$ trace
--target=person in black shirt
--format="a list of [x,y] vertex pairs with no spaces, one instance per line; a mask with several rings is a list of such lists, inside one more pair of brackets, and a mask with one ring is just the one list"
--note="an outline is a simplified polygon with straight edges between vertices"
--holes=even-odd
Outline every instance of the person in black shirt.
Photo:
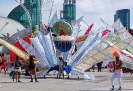
[[100,71],[100,73],[102,69],[102,65],[103,61],[102,61],[98,63],[97,62],[98,72]]
[[35,59],[37,61],[32,54],[31,56],[30,54],[29,61],[29,65],[30,75],[31,81],[29,82],[33,82],[32,74],[34,74],[35,80],[35,82],[39,82],[37,80],[36,67],[35,62],[34,64]]
[[21,62],[19,59],[19,56],[16,56],[16,59],[14,63],[14,66],[16,78],[16,82],[22,82],[20,80],[21,68],[22,63]]

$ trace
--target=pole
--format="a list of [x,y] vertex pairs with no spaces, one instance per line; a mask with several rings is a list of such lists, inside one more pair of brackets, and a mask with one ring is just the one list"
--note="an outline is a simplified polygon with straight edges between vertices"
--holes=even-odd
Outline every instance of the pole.
[[6,22],[0,30],[0,33],[4,28],[5,26],[9,24],[9,22]]

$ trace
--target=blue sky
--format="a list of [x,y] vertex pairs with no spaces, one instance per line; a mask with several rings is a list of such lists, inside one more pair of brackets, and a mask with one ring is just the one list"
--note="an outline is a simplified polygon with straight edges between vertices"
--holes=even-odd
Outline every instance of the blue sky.
[[[108,24],[112,25],[114,21],[114,15],[116,11],[116,10],[123,9],[130,9],[130,17],[131,15],[130,22],[130,27],[133,28],[133,4],[132,6],[133,0],[77,0],[77,4],[76,2],[77,8],[77,18],[82,17],[80,16],[84,16],[84,21],[85,21],[90,25],[92,23],[94,23],[94,26],[92,30],[95,31],[101,26],[104,26],[104,24],[100,21],[100,17],[101,18],[107,22]],[[0,16],[4,16],[6,17],[9,13],[14,8],[19,4],[14,1],[16,0],[0,0]],[[42,15],[43,19],[42,21],[46,24],[48,23],[49,11],[46,10],[50,10],[51,4],[46,3],[47,0],[44,0],[44,2],[42,10]],[[53,0],[55,1],[54,3],[52,15],[53,15],[53,14],[57,9],[58,15],[59,16],[60,16],[59,11],[63,9],[63,4],[64,0]],[[81,28],[83,34],[86,29],[87,29],[87,25],[86,24],[82,22],[82,26]]]

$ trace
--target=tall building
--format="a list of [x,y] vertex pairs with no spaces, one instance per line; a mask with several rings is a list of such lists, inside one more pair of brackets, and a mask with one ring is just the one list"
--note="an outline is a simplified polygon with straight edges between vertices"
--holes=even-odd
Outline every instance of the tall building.
[[126,27],[127,30],[130,31],[130,10],[128,9],[124,9],[120,10],[117,10],[115,15],[114,16],[114,22],[118,20],[116,19],[120,19],[124,27]]
[[[39,24],[40,20],[40,1],[42,0],[24,0],[24,4],[23,4],[29,12],[32,19],[32,27],[35,27],[35,25]],[[26,27],[30,26],[29,25],[29,21],[28,17],[26,13],[22,7],[21,5],[20,5],[16,7],[9,13],[8,18],[10,18],[16,20],[22,24]],[[22,3],[22,0],[21,1]]]
[[76,0],[64,0],[63,7],[63,11],[60,12],[63,14],[63,17],[60,18],[66,19],[70,21],[72,20],[76,20]]

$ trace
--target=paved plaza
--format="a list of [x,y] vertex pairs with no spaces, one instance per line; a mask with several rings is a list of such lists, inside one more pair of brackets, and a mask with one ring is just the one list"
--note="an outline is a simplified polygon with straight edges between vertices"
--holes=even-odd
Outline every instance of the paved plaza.
[[[109,90],[111,86],[110,82],[110,78],[112,74],[113,73],[108,72],[108,69],[103,69],[103,71],[101,72],[89,72],[93,74],[94,74],[96,79],[94,80],[84,80],[83,76],[82,78],[81,76],[78,80],[77,76],[71,76],[70,79],[66,79],[66,77],[63,79],[58,79],[57,80],[56,75],[47,75],[45,79],[42,77],[38,77],[38,81],[40,82],[35,82],[31,83],[30,81],[30,77],[28,76],[21,75],[21,81],[23,81],[19,83],[13,82],[11,78],[10,79],[8,75],[9,74],[5,75],[2,73],[4,72],[0,73],[0,84],[2,87],[1,86],[0,91],[109,91]],[[122,80],[123,84],[122,88],[123,90],[121,91],[133,91],[133,76],[129,73],[124,73],[123,76]],[[115,80],[115,86],[116,90],[118,87],[118,83],[116,78]]]

